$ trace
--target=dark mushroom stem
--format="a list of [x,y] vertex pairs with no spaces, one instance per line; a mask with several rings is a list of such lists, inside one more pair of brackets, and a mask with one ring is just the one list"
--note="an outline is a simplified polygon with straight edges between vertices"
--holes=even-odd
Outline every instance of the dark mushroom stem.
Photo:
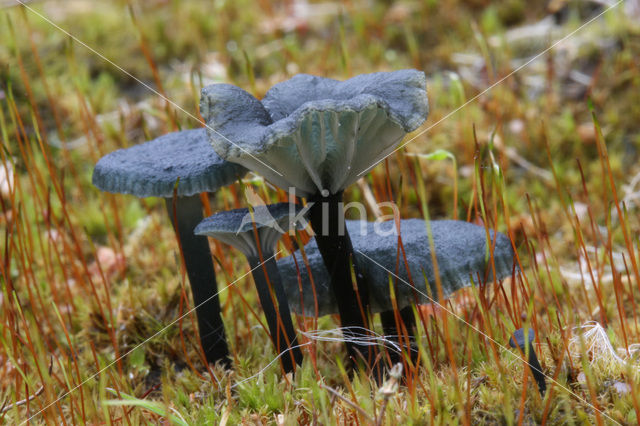
[[198,194],[193,196],[177,197],[174,217],[173,200],[170,198],[165,198],[166,207],[181,244],[184,261],[191,288],[197,319],[200,339],[206,360],[210,363],[222,362],[227,367],[231,366],[223,321],[221,315],[221,309],[213,263],[208,241],[205,236],[197,236],[193,232],[197,224],[203,219],[202,205]]
[[[295,364],[302,365],[303,356],[298,344],[296,333],[292,321],[287,298],[283,288],[273,253],[265,253],[266,261],[262,262],[258,256],[247,256],[251,268],[260,303],[265,314],[273,343],[281,355],[281,361],[285,372],[293,372]],[[275,307],[271,295],[270,286],[275,294],[277,305]]]
[[[399,310],[399,319],[401,323],[396,322],[395,312],[391,310],[381,312],[380,317],[384,335],[391,338],[399,347],[404,349],[410,354],[412,361],[417,354],[412,345],[415,334],[416,321],[411,304]],[[391,349],[389,355],[392,366],[401,361],[402,355]],[[402,329],[402,324],[405,327],[409,341],[409,345],[407,348]]]
[[515,331],[508,344],[513,348],[519,348],[524,354],[528,354],[528,360],[527,362],[530,369],[537,384],[540,394],[544,396],[546,389],[546,385],[545,376],[542,370],[542,368],[534,351],[532,343],[535,338],[534,330],[529,329],[525,340],[525,330],[522,328]]
[[[331,289],[336,299],[342,327],[355,330],[369,329],[369,297],[367,285],[358,267],[353,251],[352,241],[346,228],[342,201],[343,191],[325,196],[319,195],[310,199],[313,204],[309,209],[309,222],[315,234],[315,239],[326,269],[329,273]],[[375,347],[364,344],[359,344],[348,339],[350,333],[345,333],[347,338],[346,344],[349,356],[357,362],[361,355],[370,367],[374,361],[376,354]],[[356,283],[352,282],[351,263],[355,271]],[[376,379],[381,380],[380,374],[376,374]]]

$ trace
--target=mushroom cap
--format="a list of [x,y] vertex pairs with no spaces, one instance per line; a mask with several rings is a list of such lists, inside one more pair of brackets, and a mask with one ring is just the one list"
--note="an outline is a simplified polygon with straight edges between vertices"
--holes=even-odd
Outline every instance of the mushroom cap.
[[[407,272],[402,254],[397,267],[398,240],[394,221],[378,223],[359,221],[346,221],[353,245],[357,263],[368,284],[371,311],[375,313],[393,309],[390,291],[390,277],[393,282],[398,309],[414,304],[426,303],[438,298],[434,272],[425,221],[418,219],[401,220],[401,235],[411,276]],[[490,269],[490,261],[486,247],[487,234],[484,227],[461,221],[430,221],[444,297],[459,289],[478,282],[478,273],[481,281]],[[302,256],[297,250],[294,254],[278,261],[283,284],[292,310],[300,314],[313,315],[315,311],[313,291]],[[304,247],[312,274],[317,298],[319,316],[337,313],[337,305],[330,287],[330,278],[314,240]],[[511,275],[514,255],[510,240],[503,234],[490,232],[491,239],[495,236],[494,256],[496,268],[496,278],[499,280]],[[304,312],[302,311],[298,277],[298,268],[302,285]],[[416,292],[406,283],[411,283],[416,287]],[[391,276],[388,271],[398,275],[401,279]],[[424,279],[430,284],[428,290]],[[489,271],[488,278],[494,278]]]
[[228,162],[219,157],[209,144],[205,128],[168,133],[151,141],[109,153],[99,160],[93,172],[92,182],[99,189],[108,192],[130,194],[140,197],[172,197],[176,180],[180,179],[177,189],[178,196],[189,196],[203,192],[213,191],[230,184],[247,173],[246,169],[239,164]]
[[520,328],[514,332],[513,336],[510,338],[509,343],[510,347],[515,348],[521,348],[523,351],[526,347],[526,346],[531,344],[535,338],[535,333],[533,329],[528,329],[527,335],[525,340],[525,328]]
[[208,133],[215,150],[226,160],[236,162],[262,175],[276,185],[285,189],[295,187],[299,196],[308,197],[326,190],[335,194],[359,178],[359,174],[378,162],[395,149],[405,134],[418,128],[428,116],[428,104],[425,73],[415,70],[401,70],[360,75],[342,82],[331,79],[302,74],[275,85],[267,92],[262,102],[238,87],[226,84],[216,84],[205,87],[202,91],[200,110],[210,129]]
[[283,202],[275,204],[254,206],[253,216],[248,208],[243,208],[220,212],[206,218],[197,225],[194,231],[195,235],[204,235],[212,237],[234,247],[242,252],[248,257],[257,257],[259,253],[257,249],[258,243],[255,238],[254,229],[254,223],[258,233],[260,246],[263,256],[270,256],[273,252],[277,242],[283,234],[296,225],[295,217],[300,210],[298,205]]

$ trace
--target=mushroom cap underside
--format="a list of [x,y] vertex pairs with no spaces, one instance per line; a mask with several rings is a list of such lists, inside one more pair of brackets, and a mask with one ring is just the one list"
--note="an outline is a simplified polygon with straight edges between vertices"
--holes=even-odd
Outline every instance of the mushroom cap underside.
[[258,234],[259,244],[264,256],[271,255],[276,244],[282,235],[298,225],[296,221],[296,216],[300,211],[300,206],[284,202],[274,204],[253,206],[253,213],[247,208],[242,208],[219,212],[206,218],[197,225],[194,231],[195,235],[206,235],[221,241],[234,247],[249,257],[258,255],[258,242],[255,237],[254,226]]
[[224,84],[211,85],[202,90],[201,111],[210,127],[208,134],[215,149],[222,157],[240,164],[262,175],[276,185],[285,189],[296,188],[298,196],[307,197],[326,190],[333,194],[345,188],[359,178],[362,173],[393,151],[406,133],[415,130],[427,118],[428,106],[424,73],[414,70],[403,70],[392,72],[361,75],[343,82],[309,75],[300,75],[272,87],[261,102],[245,91],[235,86]]

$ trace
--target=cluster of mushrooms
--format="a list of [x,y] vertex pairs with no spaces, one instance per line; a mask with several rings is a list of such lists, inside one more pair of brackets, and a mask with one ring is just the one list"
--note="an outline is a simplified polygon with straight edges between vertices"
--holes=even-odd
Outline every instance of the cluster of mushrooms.
[[[397,341],[402,333],[412,336],[416,325],[412,306],[443,297],[486,276],[490,262],[488,254],[491,249],[496,279],[503,279],[513,271],[513,251],[510,239],[499,233],[487,233],[483,227],[460,221],[430,221],[408,219],[384,224],[398,229],[378,236],[373,222],[345,220],[342,202],[344,190],[396,148],[405,135],[421,126],[428,114],[425,74],[414,69],[360,75],[344,82],[308,75],[298,75],[271,88],[261,101],[234,85],[213,84],[202,90],[200,109],[207,128],[174,132],[146,143],[110,153],[97,162],[92,183],[102,191],[165,198],[169,214],[180,243],[196,309],[200,339],[207,362],[230,364],[208,235],[241,251],[248,261],[272,340],[285,371],[294,371],[303,359],[290,310],[305,316],[339,315],[349,356],[356,364],[379,371],[376,346],[356,338],[369,330],[372,314],[380,313],[384,333]],[[272,184],[296,194],[296,202],[218,212],[204,220],[199,193],[213,192],[240,179],[249,171],[262,176]],[[281,235],[297,227],[302,216],[315,235],[304,248],[305,257],[298,251],[276,261],[275,251]],[[399,238],[401,234],[404,256],[399,260]],[[441,283],[441,292],[436,291],[437,274]]]

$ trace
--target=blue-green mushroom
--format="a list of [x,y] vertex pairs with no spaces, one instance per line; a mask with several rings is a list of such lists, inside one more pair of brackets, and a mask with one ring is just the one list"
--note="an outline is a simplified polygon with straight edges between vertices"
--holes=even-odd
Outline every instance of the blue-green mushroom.
[[[240,165],[226,161],[219,157],[209,143],[204,128],[170,133],[148,142],[112,152],[101,158],[96,165],[93,173],[92,182],[100,190],[113,193],[130,194],[140,198],[149,197],[161,197],[165,199],[170,219],[179,237],[196,310],[200,339],[207,361],[211,363],[221,362],[226,365],[230,365],[229,355],[221,313],[214,268],[207,238],[193,235],[194,228],[203,219],[202,208],[198,193],[213,192],[233,182],[246,174],[247,170]],[[175,218],[172,201],[175,187],[177,193]]]
[[[368,312],[369,298],[352,247],[348,232],[343,232],[344,218],[342,199],[344,189],[393,151],[406,134],[418,128],[429,115],[425,74],[414,69],[359,75],[346,81],[341,81],[302,74],[273,86],[261,101],[238,87],[226,84],[211,85],[202,90],[201,113],[210,129],[209,136],[214,148],[222,158],[240,164],[261,175],[274,184],[286,190],[295,190],[297,196],[305,198],[310,205],[309,218],[323,262],[330,273],[330,285],[337,304],[343,327],[368,327]],[[360,354],[370,363],[375,357],[369,346],[346,342],[349,353],[353,359]],[[352,282],[351,261],[356,272],[356,283]]]
[[[355,255],[369,289],[371,312],[381,313],[385,334],[399,335],[394,326],[392,295],[390,284],[392,282],[395,303],[411,335],[414,325],[411,305],[438,301],[435,270],[432,260],[430,245],[425,221],[420,219],[402,219],[400,229],[408,270],[401,254],[398,259],[398,235],[394,221],[379,223],[347,220],[346,224],[353,241]],[[500,280],[513,274],[514,252],[509,238],[500,233],[489,232],[489,242],[485,228],[467,222],[448,220],[430,221],[443,297],[448,296],[459,289],[493,279],[489,251],[491,249],[495,265],[495,279]],[[291,308],[294,312],[307,316],[321,316],[339,313],[339,304],[330,289],[330,276],[325,267],[315,241],[310,241],[304,248],[313,281],[313,287],[305,263],[299,251],[278,261],[282,281]]]
[[275,259],[275,249],[281,236],[291,228],[296,226],[295,219],[298,210],[295,205],[288,203],[277,204],[256,206],[252,212],[245,208],[219,212],[203,220],[195,229],[195,234],[209,236],[230,245],[243,253],[249,262],[261,305],[265,314],[272,341],[279,353],[284,355],[280,358],[285,372],[294,371],[294,364],[302,364],[302,353],[299,347],[288,304]]
[[527,356],[527,364],[530,369],[537,384],[540,394],[544,397],[546,390],[546,377],[539,362],[532,344],[535,338],[535,334],[533,329],[528,329],[520,328],[514,332],[509,341],[510,348],[519,349],[523,355]]

